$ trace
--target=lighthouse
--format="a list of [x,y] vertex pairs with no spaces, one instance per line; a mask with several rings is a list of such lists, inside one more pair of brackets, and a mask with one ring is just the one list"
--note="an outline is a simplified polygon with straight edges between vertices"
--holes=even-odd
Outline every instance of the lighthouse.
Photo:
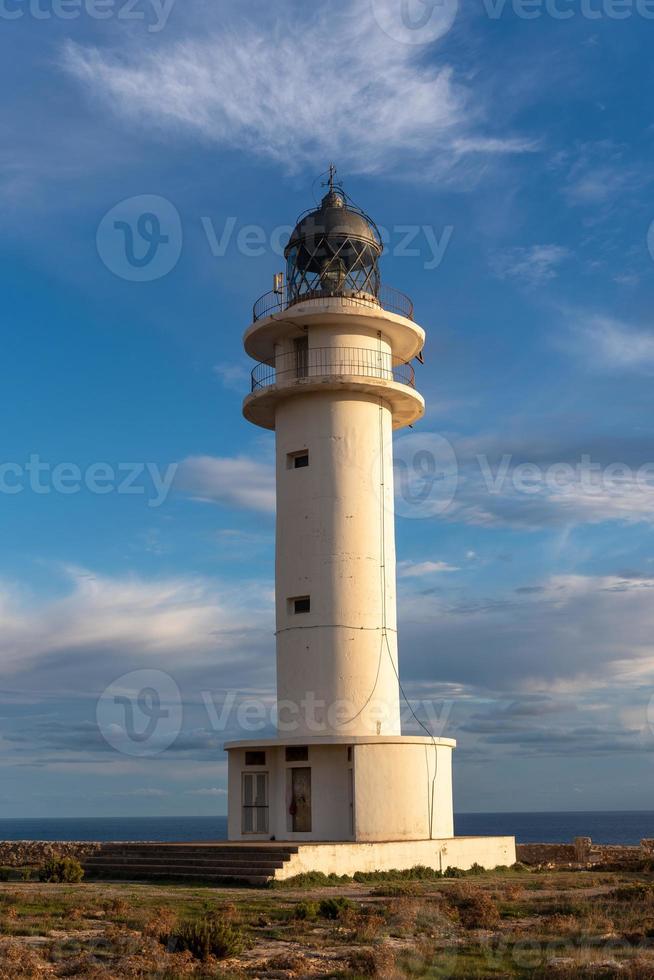
[[[435,863],[441,852],[431,843],[453,839],[452,754],[456,742],[424,731],[422,735],[402,735],[398,649],[392,433],[421,420],[425,402],[417,387],[413,362],[422,352],[426,332],[416,321],[411,299],[382,281],[379,263],[384,247],[376,224],[337,185],[333,166],[321,204],[299,216],[285,251],[286,273],[275,277],[274,289],[257,300],[243,341],[247,354],[257,362],[242,410],[249,422],[276,433],[276,589],[277,737],[228,743],[228,834],[233,841],[330,842],[340,847],[328,870],[362,870],[357,844],[379,842],[389,853],[375,858],[376,867]],[[396,848],[421,840],[431,846],[427,854]]]

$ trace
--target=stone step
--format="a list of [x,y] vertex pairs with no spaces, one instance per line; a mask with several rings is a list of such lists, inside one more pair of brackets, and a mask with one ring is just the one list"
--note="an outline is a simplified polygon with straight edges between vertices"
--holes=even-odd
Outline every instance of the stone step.
[[254,857],[272,857],[285,859],[298,852],[298,848],[293,846],[276,848],[262,847],[208,845],[204,847],[193,845],[172,845],[114,844],[104,846],[96,853],[115,855],[130,853],[131,854],[137,853],[147,855],[157,853],[164,855],[182,854],[186,855],[203,856],[216,854],[225,855],[237,855],[249,858]]
[[246,882],[250,884],[263,885],[271,880],[273,874],[258,874],[245,867],[227,868],[223,869],[218,873],[201,872],[196,869],[153,869],[147,866],[123,865],[118,864],[101,869],[103,880],[118,879],[136,881],[155,879],[176,880],[188,882],[205,882],[209,881],[218,883],[229,882],[235,883]]
[[212,868],[230,867],[241,864],[248,867],[274,870],[283,867],[285,862],[281,859],[239,859],[235,856],[220,858],[201,858],[178,856],[167,858],[136,855],[96,855],[87,857],[84,861],[84,865],[96,867],[109,866],[118,864],[133,865],[145,865],[155,867],[164,866],[183,865],[201,869]]
[[261,845],[176,843],[138,842],[112,842],[103,845],[100,850],[89,856],[82,862],[90,876],[97,875],[105,879],[114,877],[133,880],[172,879],[184,881],[243,882],[262,885],[274,878],[275,874],[298,850],[298,846],[266,844]]

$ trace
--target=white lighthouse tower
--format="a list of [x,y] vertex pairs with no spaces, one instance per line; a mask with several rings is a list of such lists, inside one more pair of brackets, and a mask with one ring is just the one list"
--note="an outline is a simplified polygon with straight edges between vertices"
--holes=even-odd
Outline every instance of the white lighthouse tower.
[[[287,277],[276,277],[275,289],[258,301],[244,339],[245,351],[258,362],[243,410],[248,421],[275,432],[277,504],[276,567],[277,738],[229,743],[229,840],[321,842],[431,842],[430,856],[408,851],[405,860],[393,845],[388,867],[435,862],[433,841],[453,838],[451,763],[453,739],[401,735],[396,597],[392,433],[421,419],[425,402],[415,386],[412,362],[422,351],[426,333],[414,320],[411,300],[381,282],[378,264],[383,248],[377,226],[334,183],[334,168],[330,168],[329,188],[319,207],[300,216],[286,249]],[[328,865],[331,870],[361,869],[361,857],[351,845]]]

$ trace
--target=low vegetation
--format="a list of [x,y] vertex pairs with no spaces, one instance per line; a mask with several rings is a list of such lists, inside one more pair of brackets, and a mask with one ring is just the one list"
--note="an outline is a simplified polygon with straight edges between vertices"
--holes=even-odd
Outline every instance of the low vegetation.
[[[62,857],[58,855],[53,855],[46,860],[39,871],[39,878],[41,882],[60,883],[78,883],[84,878],[84,870],[81,865],[76,859],[69,857]],[[24,877],[30,878],[26,875],[27,869],[24,873]]]
[[70,881],[75,868],[59,859],[43,867],[44,881],[24,881],[18,875],[0,885],[0,976],[18,980],[72,977],[111,980],[199,978],[390,978],[554,978],[623,978],[629,980],[654,977],[654,874],[650,871],[560,871],[517,868],[438,875],[428,869],[360,876],[340,883],[307,875],[280,890]]

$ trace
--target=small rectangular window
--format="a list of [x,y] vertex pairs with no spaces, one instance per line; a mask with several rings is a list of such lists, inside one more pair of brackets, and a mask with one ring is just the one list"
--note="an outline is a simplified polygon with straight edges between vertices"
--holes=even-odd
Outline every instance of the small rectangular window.
[[293,614],[301,614],[310,612],[310,596],[303,596],[301,597],[296,597],[288,600],[290,609]]
[[303,450],[287,454],[287,468],[290,469],[304,468],[309,466],[309,455],[308,450]]
[[304,762],[308,761],[308,746],[287,746],[285,752],[285,756],[286,762]]
[[245,766],[265,766],[266,762],[266,751],[256,750],[245,751]]

